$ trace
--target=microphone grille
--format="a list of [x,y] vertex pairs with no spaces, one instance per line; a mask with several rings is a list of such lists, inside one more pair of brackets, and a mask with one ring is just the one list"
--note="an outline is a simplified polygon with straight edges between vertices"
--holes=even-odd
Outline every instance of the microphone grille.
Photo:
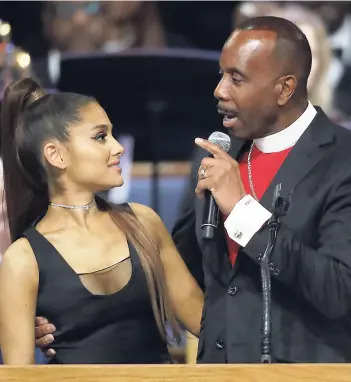
[[218,131],[216,131],[212,133],[208,139],[208,141],[215,144],[219,146],[223,151],[228,152],[231,146],[231,141],[230,137],[226,134]]

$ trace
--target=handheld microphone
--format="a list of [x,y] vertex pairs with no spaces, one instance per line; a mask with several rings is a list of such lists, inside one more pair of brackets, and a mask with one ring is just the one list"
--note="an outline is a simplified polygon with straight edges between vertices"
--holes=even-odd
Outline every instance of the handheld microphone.
[[[214,239],[215,230],[217,229],[219,220],[219,209],[210,191],[206,190],[205,193],[205,201],[204,206],[203,221],[201,226],[202,230],[202,234],[204,239]],[[226,152],[228,152],[231,146],[231,141],[229,135],[217,131],[212,133],[208,139],[208,141],[217,145]],[[208,157],[214,157],[211,153]]]

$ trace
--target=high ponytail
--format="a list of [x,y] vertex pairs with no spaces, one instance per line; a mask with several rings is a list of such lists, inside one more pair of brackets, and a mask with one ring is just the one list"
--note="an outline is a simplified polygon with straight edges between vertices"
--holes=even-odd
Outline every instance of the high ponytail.
[[[53,138],[63,143],[70,139],[70,128],[81,120],[81,108],[93,102],[97,102],[94,98],[74,93],[56,93],[47,95],[37,83],[30,79],[24,79],[12,84],[6,89],[2,103],[1,124],[1,141],[4,171],[5,192],[11,238],[13,242],[36,220],[45,214],[49,204],[47,173],[42,156],[43,143],[48,139]],[[164,271],[157,246],[148,236],[147,231],[133,214],[112,207],[102,200],[97,198],[98,209],[108,212],[115,223],[127,236],[130,241],[136,248],[146,275],[153,312],[161,335],[166,339],[166,322],[171,323],[177,338],[178,330],[173,309],[166,286]]]
[[24,164],[21,163],[19,141],[23,142],[26,138],[26,133],[24,129],[23,118],[27,108],[44,94],[43,90],[38,83],[30,79],[24,79],[8,86],[5,91],[2,102],[1,115],[1,145],[4,173],[4,181],[5,197],[11,240],[15,241],[19,236],[35,219],[46,211],[48,204],[48,196],[47,187],[40,187],[32,177],[25,170]]

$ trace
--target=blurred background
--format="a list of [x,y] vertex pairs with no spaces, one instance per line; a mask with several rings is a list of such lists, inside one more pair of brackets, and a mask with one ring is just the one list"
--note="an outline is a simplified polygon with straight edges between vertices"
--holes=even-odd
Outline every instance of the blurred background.
[[[115,135],[126,148],[122,164],[125,183],[123,187],[109,191],[102,196],[114,202],[134,201],[149,205],[159,213],[170,231],[181,210],[182,200],[187,185],[194,147],[193,141],[196,136],[207,137],[211,132],[222,129],[222,121],[217,112],[213,92],[218,80],[218,60],[222,46],[236,24],[246,18],[262,15],[272,15],[284,17],[295,23],[304,31],[311,45],[313,56],[313,67],[309,82],[309,98],[313,104],[321,106],[331,119],[347,127],[351,127],[351,25],[350,2],[311,2],[277,1],[273,2],[199,1],[109,1],[0,1],[0,94],[10,80],[33,75],[50,91],[73,91],[95,96],[106,110],[113,122]],[[185,346],[173,350],[177,362],[186,362]],[[2,253],[8,244],[7,232],[0,232],[0,244]],[[188,362],[194,362],[193,353],[188,353]]]

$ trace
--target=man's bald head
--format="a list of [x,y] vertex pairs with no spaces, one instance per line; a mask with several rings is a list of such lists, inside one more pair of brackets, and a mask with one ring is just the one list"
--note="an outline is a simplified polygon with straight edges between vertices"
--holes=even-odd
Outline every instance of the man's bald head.
[[276,70],[281,70],[283,75],[292,74],[298,79],[298,93],[307,93],[307,81],[310,74],[312,63],[312,55],[310,46],[306,37],[302,31],[293,23],[288,20],[279,17],[267,16],[263,16],[247,20],[237,26],[235,31],[261,31],[272,32],[275,36],[276,41],[273,53],[274,66]]

